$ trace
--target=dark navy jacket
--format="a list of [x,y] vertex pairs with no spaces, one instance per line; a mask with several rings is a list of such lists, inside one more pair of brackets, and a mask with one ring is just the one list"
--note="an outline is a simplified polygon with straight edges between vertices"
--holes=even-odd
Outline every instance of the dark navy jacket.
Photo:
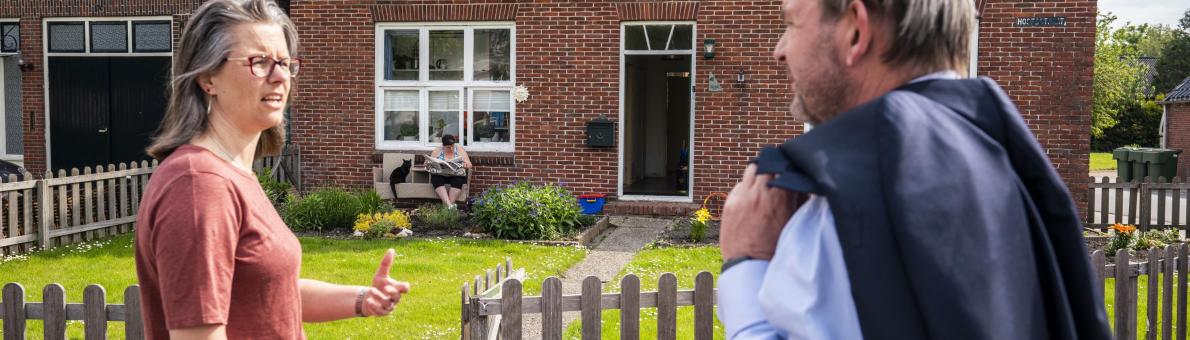
[[1101,291],[1097,288],[1081,232],[1081,223],[1069,192],[1007,96],[992,80],[978,79],[925,81],[906,85],[864,105],[852,109],[777,147],[765,148],[757,159],[759,172],[780,174],[769,185],[825,196],[833,212],[864,339],[1109,339],[1109,330]]

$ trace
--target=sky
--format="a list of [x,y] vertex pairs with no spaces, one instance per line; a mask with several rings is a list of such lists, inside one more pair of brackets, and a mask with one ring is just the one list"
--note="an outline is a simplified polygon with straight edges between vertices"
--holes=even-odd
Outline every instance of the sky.
[[1163,24],[1173,27],[1177,27],[1179,21],[1186,9],[1190,8],[1190,1],[1184,0],[1097,0],[1100,13],[1110,12],[1117,16],[1119,20],[1112,26],[1119,27],[1125,22],[1130,22],[1134,24],[1146,23],[1153,24]]

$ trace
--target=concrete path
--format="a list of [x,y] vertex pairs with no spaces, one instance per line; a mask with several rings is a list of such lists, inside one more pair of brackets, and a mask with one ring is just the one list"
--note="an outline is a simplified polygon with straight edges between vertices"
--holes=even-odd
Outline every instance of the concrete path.
[[[612,226],[602,237],[584,259],[571,268],[561,277],[564,296],[581,294],[581,281],[589,276],[599,277],[606,287],[632,259],[636,253],[646,245],[654,241],[666,228],[672,224],[674,220],[643,217],[632,217],[612,216],[610,222]],[[522,326],[522,334],[525,339],[541,339],[541,323],[540,314],[524,315]],[[568,312],[563,315],[563,330],[580,316],[580,312]]]

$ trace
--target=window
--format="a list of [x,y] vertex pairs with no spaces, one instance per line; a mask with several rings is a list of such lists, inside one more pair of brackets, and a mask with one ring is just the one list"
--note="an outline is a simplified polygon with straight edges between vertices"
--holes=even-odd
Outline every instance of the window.
[[19,34],[20,33],[19,26],[19,22],[0,22],[0,48],[0,53],[18,53],[20,45]]
[[436,24],[415,26],[404,24],[379,24],[376,32],[377,80],[377,101],[376,134],[377,147],[382,149],[423,150],[439,145],[443,134],[459,136],[459,141],[474,151],[512,151],[515,138],[515,106],[511,95],[515,82],[515,29],[511,23],[503,24]]
[[[63,21],[50,21],[46,23],[48,40],[48,52],[62,54],[101,53],[117,53],[121,54],[138,53],[167,53],[172,51],[171,21],[158,20],[114,20],[105,18],[92,21],[85,19],[78,19]],[[4,24],[0,24],[0,33],[4,33]]]
[[624,49],[632,51],[684,51],[693,50],[693,24],[637,24],[625,26]]

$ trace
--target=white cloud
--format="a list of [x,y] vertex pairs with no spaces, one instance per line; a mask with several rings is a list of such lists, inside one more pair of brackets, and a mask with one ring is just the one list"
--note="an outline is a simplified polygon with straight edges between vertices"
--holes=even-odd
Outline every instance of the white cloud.
[[1176,27],[1183,14],[1190,6],[1185,0],[1098,0],[1098,6],[1101,13],[1111,12],[1119,18],[1114,26],[1118,27],[1127,21],[1137,25],[1143,23],[1154,24],[1161,24]]

